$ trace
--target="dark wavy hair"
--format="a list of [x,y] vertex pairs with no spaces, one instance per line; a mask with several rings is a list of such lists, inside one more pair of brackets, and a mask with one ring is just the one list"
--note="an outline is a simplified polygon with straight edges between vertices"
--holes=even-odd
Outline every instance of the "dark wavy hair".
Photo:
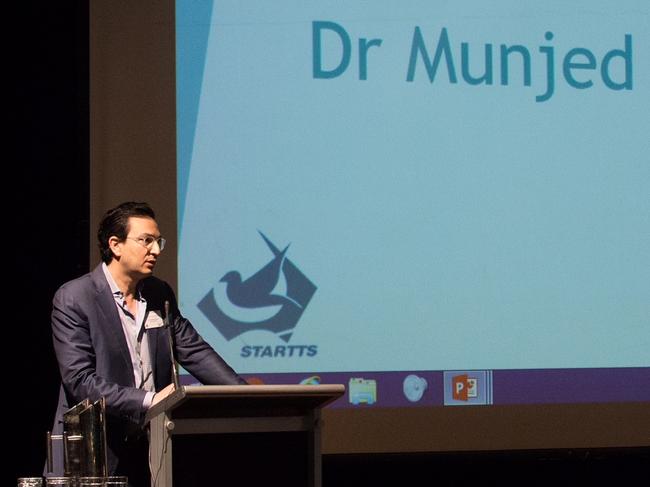
[[155,214],[152,208],[146,202],[125,202],[109,210],[104,215],[100,223],[97,235],[101,257],[104,263],[109,264],[113,258],[113,254],[108,244],[109,237],[116,236],[121,242],[126,239],[128,232],[128,221],[130,217],[141,217],[150,218],[155,220]]

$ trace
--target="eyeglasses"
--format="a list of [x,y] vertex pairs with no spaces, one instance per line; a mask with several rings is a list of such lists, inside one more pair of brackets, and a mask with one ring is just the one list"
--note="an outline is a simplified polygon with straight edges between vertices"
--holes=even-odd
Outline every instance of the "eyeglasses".
[[145,236],[136,238],[127,237],[127,239],[133,240],[137,242],[141,245],[149,250],[153,249],[153,244],[157,243],[160,251],[164,250],[166,242],[166,239],[162,237],[157,238],[150,235]]

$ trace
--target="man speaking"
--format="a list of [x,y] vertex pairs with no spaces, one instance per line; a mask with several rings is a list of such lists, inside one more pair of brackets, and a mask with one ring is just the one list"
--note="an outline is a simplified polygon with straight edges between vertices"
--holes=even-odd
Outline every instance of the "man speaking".
[[[54,347],[59,366],[62,382],[53,433],[61,435],[63,413],[86,397],[92,402],[104,397],[106,401],[107,458],[109,475],[127,475],[132,486],[149,486],[148,441],[144,421],[146,411],[173,391],[170,342],[168,333],[172,333],[175,359],[204,385],[246,384],[203,339],[180,313],[173,292],[168,284],[152,275],[158,259],[165,246],[165,239],[161,236],[153,211],[146,203],[126,202],[108,211],[99,223],[98,238],[102,261],[93,271],[60,287],[53,298],[52,327]],[[55,475],[61,475],[61,461],[55,467]],[[169,321],[169,331],[163,324]]]

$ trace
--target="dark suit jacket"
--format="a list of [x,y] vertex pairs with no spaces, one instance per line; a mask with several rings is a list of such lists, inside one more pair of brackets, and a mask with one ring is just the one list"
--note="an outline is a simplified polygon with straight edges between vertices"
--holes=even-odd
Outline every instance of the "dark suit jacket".
[[[136,388],[131,360],[115,301],[100,264],[90,273],[63,285],[56,293],[53,302],[52,321],[53,341],[62,380],[62,384],[53,433],[60,434],[62,430],[62,418],[65,411],[86,398],[94,401],[106,397],[108,458],[109,474],[117,471],[123,445],[142,428],[146,411],[142,406],[146,392]],[[164,301],[170,302],[170,319],[175,340],[175,355],[179,363],[204,385],[241,384],[245,383],[201,337],[187,320],[180,315],[173,292],[167,283],[153,276],[141,281],[140,291],[147,303],[147,313],[158,310],[164,318]],[[166,328],[152,328],[147,330],[148,340],[156,390],[160,390],[171,382],[172,367],[169,348],[169,340]],[[55,462],[55,473],[59,474],[62,468],[61,462]]]

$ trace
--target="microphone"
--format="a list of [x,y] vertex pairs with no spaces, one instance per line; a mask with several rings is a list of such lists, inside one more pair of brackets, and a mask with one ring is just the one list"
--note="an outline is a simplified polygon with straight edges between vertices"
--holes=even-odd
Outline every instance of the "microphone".
[[175,348],[175,344],[174,335],[170,319],[170,306],[169,301],[166,300],[164,304],[165,312],[164,326],[167,330],[170,350],[170,356],[172,367],[172,381],[176,390],[180,389],[180,382],[177,362],[176,361],[174,352]]

